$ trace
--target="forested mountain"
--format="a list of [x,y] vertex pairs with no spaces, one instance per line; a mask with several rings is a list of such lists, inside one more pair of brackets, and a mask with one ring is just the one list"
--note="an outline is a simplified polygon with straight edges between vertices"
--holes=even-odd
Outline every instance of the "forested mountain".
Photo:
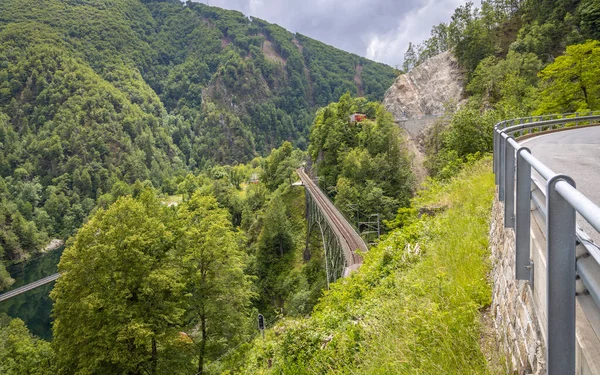
[[103,0],[65,1],[5,0],[0,3],[0,250],[8,260],[17,260],[43,245],[51,237],[67,237],[79,227],[96,204],[106,207],[120,196],[128,193],[130,184],[151,185],[166,193],[174,193],[188,170],[201,170],[217,163],[241,163],[290,141],[296,146],[306,149],[309,128],[317,108],[338,99],[345,91],[379,101],[397,73],[392,68],[337,49],[256,18],[198,3],[173,1]]
[[465,79],[466,99],[456,112],[450,111],[432,130],[425,141],[428,155],[427,166],[431,175],[444,178],[452,176],[467,161],[478,158],[492,150],[492,127],[499,120],[535,115],[586,112],[600,109],[600,57],[599,31],[600,5],[599,0],[578,0],[574,1],[554,0],[483,0],[480,7],[469,1],[457,8],[449,21],[433,27],[430,39],[418,45],[410,45],[405,57],[405,69],[409,69],[431,56],[444,50],[450,50],[458,61]]
[[[0,1],[0,249],[6,261],[19,259],[43,245],[51,235],[68,238],[52,297],[55,302],[52,344],[31,335],[21,321],[0,316],[0,374],[175,374],[468,373],[489,374],[488,354],[480,349],[482,334],[480,315],[490,304],[488,235],[490,203],[494,193],[489,160],[476,161],[491,150],[493,124],[500,119],[549,112],[600,110],[600,48],[597,31],[600,5],[597,0],[488,0],[478,10],[471,2],[457,8],[449,23],[435,26],[432,38],[414,53],[406,69],[426,55],[450,49],[460,63],[469,96],[459,109],[442,118],[425,140],[431,178],[415,196],[409,156],[392,116],[378,102],[396,74],[392,68],[346,53],[261,20],[196,3],[125,0]],[[306,161],[316,170],[321,185],[348,216],[380,213],[389,231],[365,255],[360,271],[327,285],[322,237],[306,233],[304,190],[293,186],[296,168]],[[255,329],[257,313],[263,313],[268,329],[264,340]],[[349,120],[354,111],[364,112],[364,121]],[[9,282],[0,266],[1,288]]]

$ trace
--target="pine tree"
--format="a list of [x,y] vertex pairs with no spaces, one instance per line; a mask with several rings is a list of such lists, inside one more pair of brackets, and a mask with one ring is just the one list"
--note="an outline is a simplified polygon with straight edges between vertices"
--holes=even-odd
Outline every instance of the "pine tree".
[[408,72],[414,68],[418,61],[418,55],[416,51],[415,53],[415,46],[410,42],[407,50],[404,56],[403,68],[404,72]]

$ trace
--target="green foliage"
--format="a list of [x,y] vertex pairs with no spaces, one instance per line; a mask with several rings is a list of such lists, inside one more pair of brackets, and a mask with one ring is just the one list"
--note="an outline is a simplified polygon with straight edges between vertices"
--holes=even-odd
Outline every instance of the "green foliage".
[[55,321],[53,347],[56,354],[58,373],[133,373],[144,371],[154,374],[201,369],[245,337],[249,305],[252,295],[250,278],[244,272],[248,257],[242,249],[243,238],[234,231],[227,210],[219,208],[215,198],[197,193],[174,210],[160,204],[151,190],[142,190],[137,200],[130,197],[121,198],[106,210],[99,210],[79,232],[62,256],[59,269],[62,274],[53,291]]
[[[0,256],[4,262],[15,262],[40,249],[48,239],[56,237],[65,239],[79,228],[96,205],[106,209],[117,197],[131,194],[129,186],[140,181],[173,195],[188,171],[208,170],[216,163],[243,163],[287,141],[304,148],[316,108],[349,89],[379,101],[395,77],[395,69],[336,49],[259,19],[250,20],[242,14],[197,3],[182,4],[176,1],[69,1],[51,0],[42,2],[8,0],[0,3],[0,136]],[[0,288],[6,287],[10,281],[0,263]],[[233,222],[239,224],[242,212],[239,208]],[[274,181],[269,188],[275,189],[280,181]]]
[[493,197],[493,180],[487,160],[475,164],[447,184],[432,183],[413,200],[414,210],[429,211],[433,207],[444,207],[444,211],[432,217],[425,215],[418,219],[412,219],[400,229],[393,232],[378,246],[370,250],[361,269],[350,277],[334,283],[315,308],[311,317],[304,319],[285,319],[267,333],[267,341],[255,340],[243,373],[254,374],[323,374],[328,373],[381,374],[483,374],[487,373],[486,360],[479,347],[480,328],[479,310],[491,303],[491,290],[487,280],[489,268],[488,239],[489,205]]
[[545,67],[539,74],[542,82],[541,102],[536,114],[575,112],[600,109],[600,103],[600,61],[600,41],[589,41],[586,43],[567,47],[565,54],[559,57],[551,64]]
[[470,162],[491,151],[491,130],[494,123],[499,120],[536,115],[594,110],[600,105],[596,99],[600,95],[598,78],[599,72],[598,42],[593,40],[582,43],[584,38],[595,37],[594,15],[600,11],[600,4],[594,0],[572,2],[555,0],[514,2],[502,0],[483,1],[480,9],[474,8],[471,2],[456,9],[447,28],[440,24],[431,31],[442,36],[446,30],[448,45],[466,74],[466,91],[470,96],[460,110],[449,114],[430,130],[425,142],[427,146],[427,167],[432,176],[446,179],[456,174],[466,162]]
[[493,35],[483,16],[488,15],[480,13],[479,9],[473,7],[473,2],[467,2],[466,4],[457,8],[452,16],[452,20],[448,27],[448,36],[449,44],[458,60],[460,65],[470,74],[473,72],[481,60],[494,53]]
[[49,375],[54,374],[53,367],[55,358],[52,351],[49,343],[31,335],[22,320],[18,319],[11,319],[3,313],[0,317],[0,373],[7,375]]
[[290,142],[284,142],[280,148],[272,150],[270,155],[265,159],[263,175],[261,177],[269,190],[273,191],[278,187],[284,183],[290,184],[294,182],[292,179],[295,174],[295,170],[301,166],[304,158],[304,153],[297,149],[294,149]]
[[219,208],[215,198],[197,193],[178,209],[176,256],[182,261],[181,274],[187,285],[186,293],[189,297],[186,301],[185,325],[198,333],[191,333],[197,348],[198,358],[197,370],[201,372],[208,360],[213,360],[231,346],[243,340],[246,323],[247,312],[253,295],[249,276],[244,273],[247,255],[241,247],[242,237],[234,231],[226,209]]
[[531,112],[535,107],[537,92],[536,88],[537,82],[537,74],[540,70],[542,65],[536,55],[531,53],[521,54],[510,50],[505,59],[501,59],[491,56],[481,61],[474,72],[472,79],[467,87],[467,91],[481,101],[486,102],[502,110],[506,111],[508,115],[514,114],[523,116]]
[[299,34],[293,34],[278,26],[257,18],[250,20],[239,12],[229,11],[197,3],[189,3],[184,7],[174,2],[151,2],[146,6],[150,9],[159,30],[154,46],[159,52],[160,58],[145,77],[158,93],[169,111],[184,116],[190,123],[181,127],[181,133],[175,141],[182,148],[185,135],[191,144],[198,144],[196,153],[220,161],[224,159],[211,155],[216,146],[210,143],[212,138],[205,136],[207,127],[199,127],[197,118],[206,109],[203,104],[208,96],[220,114],[241,120],[251,134],[232,134],[228,144],[217,145],[216,149],[229,156],[241,148],[245,152],[230,158],[226,162],[250,160],[255,151],[265,153],[285,140],[292,140],[295,145],[304,147],[315,106],[325,105],[347,90],[361,92],[370,98],[380,100],[395,77],[394,69],[336,49]]
[[553,39],[555,39],[556,29],[556,24],[552,22],[549,22],[541,24],[535,20],[533,23],[524,25],[519,31],[517,39],[510,45],[510,49],[522,53],[534,53],[543,60],[546,61],[550,59],[556,47],[553,43]]
[[279,277],[293,267],[295,257],[294,250],[296,245],[295,240],[292,234],[292,227],[287,210],[280,195],[275,195],[271,200],[265,209],[262,226],[262,230],[258,238],[256,259],[257,265],[257,273],[261,292],[261,296],[265,301],[262,303],[266,306],[272,305],[274,307],[283,305],[283,296],[280,289],[275,288],[279,283]]
[[404,72],[407,72],[427,59],[437,55],[446,51],[449,49],[449,29],[448,25],[444,23],[440,23],[440,24],[433,26],[431,32],[431,37],[420,44],[413,44],[409,42],[408,48],[404,56],[403,68]]
[[426,138],[426,148],[427,158],[424,164],[432,176],[443,180],[454,176],[466,165],[470,164],[479,159],[487,153],[491,152],[493,148],[493,126],[504,117],[499,111],[490,109],[481,111],[477,106],[477,100],[472,100],[447,118],[442,118],[429,132]]
[[[339,100],[318,111],[311,133],[311,142],[309,151],[319,176],[319,183],[324,190],[335,192],[335,204],[349,216],[355,216],[354,209],[350,209],[348,205],[357,205],[359,211],[366,215],[380,213],[383,218],[391,219],[399,206],[407,205],[413,186],[413,178],[410,168],[410,160],[398,127],[394,122],[392,117],[381,104],[370,102],[360,98],[355,99],[346,93]],[[350,115],[355,112],[365,112],[369,118],[359,123],[350,123]]]
[[458,156],[462,158],[477,152],[491,152],[493,145],[493,125],[500,120],[494,111],[487,111],[482,114],[475,109],[467,107],[456,112],[453,117],[449,128],[444,137],[444,146],[457,152]]
[[404,55],[404,61],[402,67],[403,71],[408,72],[417,65],[419,61],[419,57],[415,51],[415,46],[413,46],[413,44],[409,42],[409,45]]
[[594,39],[600,39],[600,1],[596,0],[585,0],[580,2],[580,4],[578,8],[578,12],[580,17],[580,26],[585,36]]
[[185,311],[180,304],[185,284],[176,271],[174,258],[170,251],[173,246],[174,236],[160,214],[161,208],[153,201],[141,202],[128,198],[121,198],[106,211],[99,211],[78,233],[72,245],[65,249],[59,265],[61,276],[52,292],[55,320],[53,327],[54,338],[53,343],[61,373],[77,372],[82,373],[115,372],[119,373],[136,372],[143,368],[156,369],[159,360],[158,347],[163,350],[171,345],[177,336],[177,327]]

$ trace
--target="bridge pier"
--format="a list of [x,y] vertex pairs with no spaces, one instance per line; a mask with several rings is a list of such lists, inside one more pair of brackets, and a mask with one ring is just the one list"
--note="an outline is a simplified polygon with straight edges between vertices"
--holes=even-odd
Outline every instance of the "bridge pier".
[[313,231],[318,226],[325,253],[325,263],[327,275],[327,283],[335,281],[341,277],[347,276],[362,264],[362,258],[357,251],[367,251],[367,247],[364,241],[343,215],[305,172],[303,168],[296,170],[302,182],[292,184],[296,186],[305,186],[307,231],[306,246],[304,254],[306,259],[310,259],[310,238]]
[[305,254],[310,254],[310,238],[314,230],[318,229],[320,233],[322,242],[324,247],[327,277],[327,283],[334,282],[338,279],[343,276],[346,265],[343,249],[337,237],[322,213],[318,208],[314,200],[311,195],[306,193],[306,210],[307,224],[306,245]]

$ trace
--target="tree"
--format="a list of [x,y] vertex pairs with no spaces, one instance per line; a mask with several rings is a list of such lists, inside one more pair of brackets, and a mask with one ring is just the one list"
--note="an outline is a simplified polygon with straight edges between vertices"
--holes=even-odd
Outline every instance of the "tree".
[[600,62],[600,42],[591,40],[583,44],[568,46],[564,55],[560,56],[551,64],[542,70],[539,75],[542,81],[541,102],[536,113],[540,114],[574,112],[600,109]]
[[404,72],[408,72],[414,68],[417,64],[419,60],[418,54],[415,50],[415,46],[410,42],[409,41],[409,45],[406,52],[405,51],[403,66],[403,70]]
[[450,126],[444,133],[444,146],[449,149],[456,151],[459,157],[464,159],[469,155],[479,152],[485,153],[491,151],[493,146],[493,125],[498,122],[497,113],[491,110],[481,113],[479,109],[471,105],[458,111],[453,117]]
[[215,197],[196,194],[179,207],[177,253],[181,261],[181,271],[186,282],[186,293],[189,297],[185,322],[190,334],[195,339],[198,360],[197,365],[198,375],[203,373],[208,360],[214,359],[241,339],[247,322],[250,300],[254,295],[251,291],[251,278],[243,273],[247,262],[247,257],[240,245],[240,235],[234,232],[226,210],[219,207]]
[[12,319],[3,313],[0,317],[0,372],[4,375],[21,375],[25,374],[34,375],[49,375],[54,374],[53,366],[54,356],[49,343],[33,336],[29,332],[23,321],[19,319]]
[[424,41],[422,46],[417,47],[420,52],[418,56],[418,62],[419,64],[423,62],[427,59],[437,55],[448,50],[448,27],[445,23],[441,23],[432,27],[431,34],[430,38]]
[[473,72],[481,60],[495,52],[490,29],[492,25],[487,25],[481,17],[478,9],[473,7],[473,2],[467,2],[466,4],[457,8],[452,16],[452,20],[448,28],[448,39],[449,45],[453,51],[460,65],[466,70],[469,75]]
[[489,56],[480,62],[473,74],[471,82],[467,86],[467,91],[485,104],[494,106],[510,118],[529,115],[535,106],[535,101],[538,97],[536,88],[538,79],[537,75],[542,65],[541,61],[532,53],[519,53],[510,49],[505,59],[499,59],[493,56]]
[[77,373],[84,374],[107,373],[140,374],[144,372],[155,374],[158,368],[160,349],[168,348],[174,341],[184,311],[181,306],[181,293],[185,285],[181,280],[171,252],[174,239],[172,232],[163,221],[162,208],[149,192],[138,201],[128,197],[121,198],[106,211],[100,210],[77,234],[73,243],[64,252],[58,267],[61,275],[51,295],[55,302],[54,309],[53,344],[61,374]]
[[582,31],[586,33],[586,36],[595,39],[600,39],[600,0],[585,0],[581,2],[579,8],[579,12],[581,20],[580,23]]
[[284,298],[288,291],[277,290],[281,285],[280,276],[286,274],[292,266],[294,259],[294,251],[296,244],[294,240],[291,222],[288,216],[287,208],[283,200],[280,192],[276,192],[273,196],[265,209],[262,219],[262,228],[257,240],[256,263],[256,272],[262,299],[260,308],[268,313],[272,309],[283,307]]
[[[410,157],[404,145],[404,140],[391,114],[380,103],[368,102],[361,98],[355,99],[347,94],[341,97],[338,103],[333,103],[318,112],[311,132],[309,152],[318,171],[320,186],[325,189],[335,186],[337,191],[335,201],[341,204],[340,208],[349,216],[355,215],[347,206],[348,203],[357,204],[368,214],[377,213],[380,207],[385,207],[390,219],[400,205],[408,204],[413,185],[413,177],[410,167]],[[382,195],[371,195],[378,197],[382,200],[375,205],[367,204],[365,188],[373,182]],[[355,124],[349,123],[349,115],[356,111],[364,111],[369,117],[363,121]],[[342,195],[338,201],[337,196],[341,191]],[[393,202],[394,207],[389,207],[389,202]],[[359,198],[350,202],[353,196]]]

